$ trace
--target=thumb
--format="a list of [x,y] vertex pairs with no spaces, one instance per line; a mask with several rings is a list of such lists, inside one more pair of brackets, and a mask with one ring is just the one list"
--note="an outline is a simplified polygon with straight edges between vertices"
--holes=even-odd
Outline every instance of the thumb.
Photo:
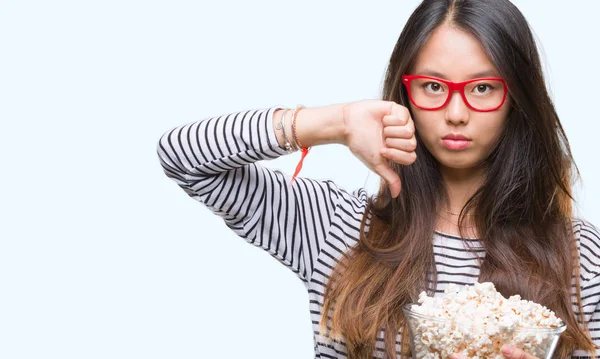
[[393,198],[397,198],[401,191],[401,181],[399,176],[388,164],[385,159],[379,166],[375,167],[375,172],[382,178],[386,181],[390,189],[391,194]]

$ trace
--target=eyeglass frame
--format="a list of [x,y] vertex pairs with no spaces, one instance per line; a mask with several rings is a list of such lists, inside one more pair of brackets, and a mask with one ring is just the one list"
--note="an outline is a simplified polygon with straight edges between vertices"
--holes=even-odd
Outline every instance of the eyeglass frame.
[[[460,82],[455,82],[431,76],[417,75],[410,75],[404,74],[402,77],[402,82],[406,87],[410,101],[417,107],[424,110],[434,111],[445,107],[449,102],[452,96],[453,92],[458,91],[466,105],[471,109],[478,112],[490,112],[498,110],[504,104],[508,91],[508,87],[502,78],[490,77],[478,78]],[[504,93],[500,105],[492,109],[484,110],[480,110],[475,108],[470,104],[465,95],[464,88],[470,83],[484,80],[489,80],[498,81],[502,83],[504,87]],[[421,78],[430,79],[447,84],[449,91],[446,101],[441,106],[433,108],[427,108],[417,105],[412,96],[410,85],[412,81]]]

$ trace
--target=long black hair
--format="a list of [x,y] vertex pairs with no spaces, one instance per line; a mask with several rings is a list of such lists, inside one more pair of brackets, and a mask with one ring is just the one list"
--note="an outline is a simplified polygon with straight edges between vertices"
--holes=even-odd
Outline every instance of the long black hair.
[[[498,143],[485,162],[486,172],[484,183],[467,202],[459,218],[461,224],[467,212],[473,213],[480,239],[487,252],[480,265],[479,282],[491,281],[505,297],[516,294],[551,308],[567,325],[554,356],[567,358],[574,348],[596,352],[584,320],[580,294],[578,254],[572,227],[572,182],[579,173],[573,159],[567,138],[546,88],[535,40],[526,19],[509,0],[425,0],[415,10],[406,24],[393,50],[385,77],[382,99],[393,101],[408,107],[409,101],[400,77],[413,66],[418,54],[435,29],[446,23],[476,37],[508,86],[511,105]],[[382,179],[378,194],[370,198],[362,223],[359,243],[335,267],[326,288],[321,324],[323,331],[331,330],[332,337],[345,336],[349,358],[371,358],[379,329],[385,328],[385,342],[387,357],[396,357],[396,334],[403,326],[402,354],[410,356],[402,305],[417,300],[419,291],[426,290],[432,295],[437,281],[432,240],[437,208],[447,202],[448,196],[436,160],[423,144],[417,131],[417,161],[407,167],[389,162],[400,176],[403,188],[399,197],[393,199],[386,183]],[[575,295],[582,326],[578,325],[571,295]],[[368,234],[364,229],[369,219]]]

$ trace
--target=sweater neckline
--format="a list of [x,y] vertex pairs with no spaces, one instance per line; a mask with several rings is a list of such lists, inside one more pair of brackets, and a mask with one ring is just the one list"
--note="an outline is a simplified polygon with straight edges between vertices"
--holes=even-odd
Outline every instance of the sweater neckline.
[[478,238],[467,238],[461,237],[456,235],[443,232],[436,230],[434,230],[435,233],[444,237],[455,239],[473,241],[477,241],[480,239]]

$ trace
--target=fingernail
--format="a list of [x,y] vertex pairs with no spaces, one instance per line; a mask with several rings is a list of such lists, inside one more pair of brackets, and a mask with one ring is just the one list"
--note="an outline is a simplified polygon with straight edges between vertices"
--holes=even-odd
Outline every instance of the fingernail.
[[387,154],[387,150],[388,149],[384,148],[380,151],[381,155],[383,155]]
[[514,349],[510,346],[505,344],[505,345],[502,346],[501,350],[504,355],[509,356],[512,354],[513,350]]

